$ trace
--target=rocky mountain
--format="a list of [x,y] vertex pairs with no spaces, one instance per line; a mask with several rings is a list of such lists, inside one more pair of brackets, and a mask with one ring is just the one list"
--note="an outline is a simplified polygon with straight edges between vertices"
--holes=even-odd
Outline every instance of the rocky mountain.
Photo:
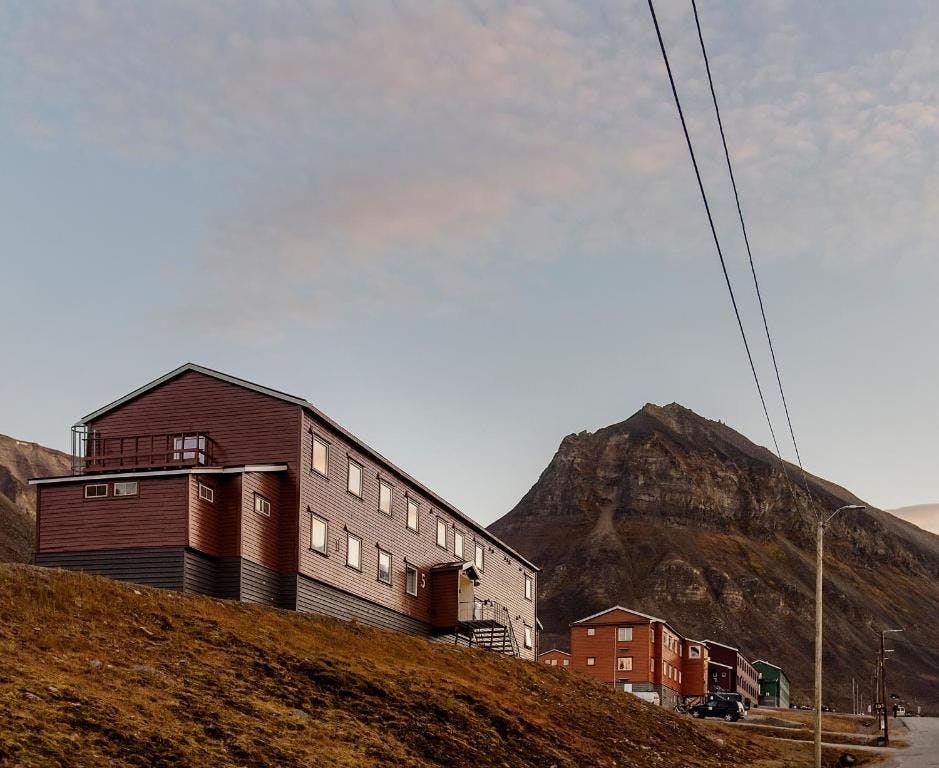
[[939,504],[920,504],[889,510],[890,513],[927,531],[939,534]]
[[28,478],[69,474],[72,460],[68,454],[33,443],[0,435],[0,561],[27,561],[32,554],[35,523],[35,490],[28,485]]
[[[812,683],[815,548],[814,519],[819,511],[863,503],[846,489],[782,463],[774,455],[720,422],[710,421],[675,403],[664,407],[649,404],[626,421],[602,429],[567,436],[540,478],[514,509],[491,526],[491,530],[543,568],[539,585],[540,617],[546,628],[541,647],[566,646],[568,623],[617,603],[670,619],[685,635],[737,645],[751,658],[763,658],[780,664],[792,679],[795,698],[809,700]],[[868,690],[880,629],[903,627],[890,668],[891,689],[934,710],[939,709],[939,538],[876,508],[839,514],[826,534],[825,607],[825,669],[827,698],[841,708],[849,707],[852,676]]]

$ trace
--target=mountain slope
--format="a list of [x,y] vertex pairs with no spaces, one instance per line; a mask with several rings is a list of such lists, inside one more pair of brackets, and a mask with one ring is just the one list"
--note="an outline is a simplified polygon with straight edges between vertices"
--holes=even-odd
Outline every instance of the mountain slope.
[[[809,474],[804,485],[793,465],[783,467],[773,454],[719,422],[709,421],[675,403],[665,407],[647,405],[627,421],[597,431],[567,436],[540,478],[514,509],[489,528],[544,569],[539,587],[540,616],[545,626],[544,646],[567,644],[567,623],[617,603],[669,618],[688,636],[720,640],[741,647],[749,657],[774,659],[790,673],[797,699],[811,691],[814,606],[814,514],[861,501],[844,488]],[[867,688],[877,633],[883,627],[905,627],[891,671],[898,692],[939,708],[939,538],[881,511],[872,509],[839,514],[826,536],[826,689],[841,707],[849,706],[852,675]],[[798,501],[791,503],[790,484]]]
[[36,444],[0,435],[0,561],[27,561],[33,551],[35,518],[35,491],[27,484],[28,478],[69,474],[71,467],[71,460],[68,454]]
[[33,766],[387,766],[473,768],[484,766],[650,766],[782,768],[808,759],[810,745],[776,742],[670,713],[577,675],[493,654],[313,616],[124,585],[88,575],[9,564],[0,566],[0,759],[0,765]]
[[920,504],[889,510],[891,514],[932,533],[939,534],[939,504]]

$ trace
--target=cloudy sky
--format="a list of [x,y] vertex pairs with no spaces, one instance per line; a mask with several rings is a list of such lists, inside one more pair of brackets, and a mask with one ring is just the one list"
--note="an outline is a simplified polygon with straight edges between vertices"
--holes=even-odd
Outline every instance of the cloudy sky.
[[[644,2],[299,2],[10,2],[0,3],[0,244],[4,375],[0,377],[0,431],[65,449],[69,425],[80,416],[189,359],[305,397],[484,523],[507,511],[534,482],[565,434],[624,420],[646,402],[679,402],[767,444],[769,436],[733,319]],[[806,466],[884,508],[939,500],[936,453],[939,305],[939,7],[931,3],[704,2],[699,6],[787,393]],[[659,14],[761,375],[774,392],[688,2],[659,0]],[[777,395],[769,404],[783,434]]]

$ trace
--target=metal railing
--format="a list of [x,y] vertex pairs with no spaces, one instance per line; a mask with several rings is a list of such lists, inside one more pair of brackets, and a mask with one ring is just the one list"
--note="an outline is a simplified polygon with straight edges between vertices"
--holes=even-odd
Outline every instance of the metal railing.
[[111,437],[92,432],[76,433],[73,442],[73,472],[78,473],[130,469],[191,467],[213,465],[215,458],[215,443],[206,431],[179,431],[181,432],[158,433]]
[[470,628],[472,644],[481,646],[518,656],[519,652],[510,613],[506,607],[496,601],[484,600],[471,603],[460,603],[458,609],[458,615],[460,623]]

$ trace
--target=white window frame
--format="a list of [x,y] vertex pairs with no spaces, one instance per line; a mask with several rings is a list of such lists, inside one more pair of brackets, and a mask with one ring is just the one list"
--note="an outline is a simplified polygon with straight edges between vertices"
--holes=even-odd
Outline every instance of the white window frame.
[[524,576],[524,596],[526,600],[531,601],[533,600],[533,587],[534,581],[532,576],[526,573]]
[[588,627],[586,631],[587,636],[595,636],[596,634],[596,629],[593,627]]
[[436,545],[442,549],[447,550],[448,537],[447,532],[447,523],[445,519],[437,515],[436,522]]
[[[394,497],[394,490],[392,485],[384,480],[379,479],[379,507],[378,511],[390,517],[392,516]],[[387,490],[387,494],[388,502],[387,509],[383,508],[382,502],[383,496],[383,491]]]
[[485,548],[484,544],[474,540],[474,564],[481,573],[485,570]]
[[[348,492],[360,499],[363,497],[363,488],[364,466],[350,457],[348,459],[347,482],[347,488]],[[353,466],[358,470],[358,491],[354,490],[352,487]]]
[[[360,572],[362,571],[362,538],[347,531],[346,562],[346,566]],[[353,564],[351,561],[352,548],[350,545],[353,540],[357,542],[357,564]]]
[[269,499],[258,492],[254,492],[254,511],[258,514],[269,518],[271,515],[271,503]]
[[[311,453],[311,470],[324,477],[328,477],[329,464],[330,444],[315,434],[312,434]],[[323,469],[317,467],[316,457],[318,444],[323,450]]]
[[461,530],[454,528],[454,555],[462,560],[465,560],[465,538],[463,533]]
[[[124,482],[115,482],[113,489],[113,497],[122,497],[139,496],[139,485],[137,481],[126,481]],[[133,487],[133,492],[128,492],[129,487]],[[120,486],[123,490],[121,492],[117,491]]]
[[[377,550],[377,580],[381,583],[391,585],[392,583],[393,556],[391,552],[380,547]],[[388,566],[387,567],[387,579],[382,578],[382,559],[383,555],[387,557]]]
[[617,658],[617,671],[622,672],[629,672],[633,671],[633,656],[621,656]]
[[590,656],[586,657],[586,666],[591,667],[596,665],[596,657],[595,657]]
[[214,503],[214,488],[200,481],[198,483],[198,498],[210,503]]
[[631,642],[633,639],[633,628],[630,626],[621,626],[617,628],[617,642]]
[[[528,649],[533,648],[534,642],[534,635],[533,628],[525,623],[524,628],[524,647]],[[555,662],[556,665],[556,659]]]
[[569,666],[570,662],[571,661],[567,658],[564,658],[562,661],[562,665],[565,666]]
[[[324,518],[311,511],[310,538],[310,550],[319,553],[328,557],[328,540],[329,522]],[[317,523],[322,525],[323,535],[323,548],[318,548],[314,543],[314,527]]]
[[[84,498],[87,499],[107,498],[109,494],[109,488],[107,483],[97,483],[95,484],[89,484],[84,486]],[[98,489],[103,487],[104,493],[99,494],[97,493],[91,494],[88,492],[92,489]]]
[[[412,596],[417,596],[419,587],[419,571],[417,567],[407,562],[405,568],[406,573],[405,588],[406,593]],[[413,573],[413,592],[410,587],[412,575]]]
[[[419,503],[409,496],[407,499],[406,524],[407,528],[415,532],[419,532],[420,526],[420,516]],[[413,513],[413,526],[412,523],[412,511]]]

